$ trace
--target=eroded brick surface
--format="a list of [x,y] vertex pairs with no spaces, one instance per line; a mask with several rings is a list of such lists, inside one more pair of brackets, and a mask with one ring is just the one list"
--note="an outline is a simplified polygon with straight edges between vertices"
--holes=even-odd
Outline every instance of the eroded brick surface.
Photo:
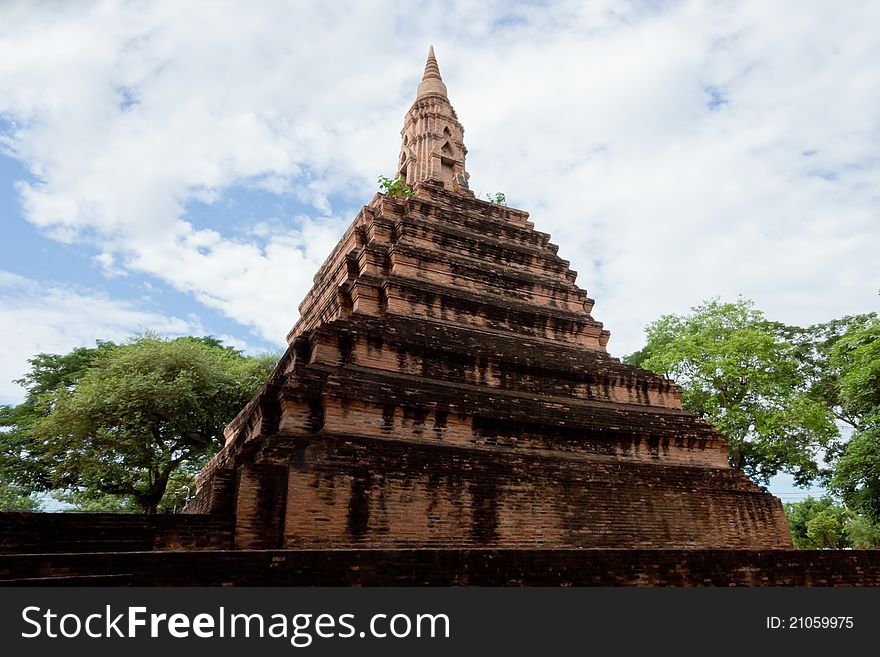
[[791,544],[780,502],[728,467],[726,440],[711,427],[681,409],[681,390],[662,376],[622,364],[606,352],[608,333],[591,315],[593,303],[546,234],[536,231],[524,212],[477,200],[433,181],[422,181],[411,199],[397,200],[378,195],[360,213],[315,278],[315,285],[300,307],[301,317],[289,335],[290,347],[268,387],[231,423],[224,449],[205,470],[193,510],[236,514],[235,545],[240,548],[388,547],[623,548],[789,548]]

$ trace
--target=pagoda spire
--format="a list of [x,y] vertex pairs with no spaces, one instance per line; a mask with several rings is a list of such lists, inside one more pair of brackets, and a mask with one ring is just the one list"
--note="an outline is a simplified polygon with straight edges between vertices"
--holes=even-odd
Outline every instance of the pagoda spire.
[[397,173],[410,187],[426,181],[440,183],[447,189],[472,195],[468,188],[469,175],[465,168],[465,158],[467,151],[463,141],[464,130],[448,98],[446,85],[442,79],[434,50],[432,45],[429,50],[422,79],[418,86],[415,101],[407,113],[401,134],[402,142]]
[[423,98],[431,94],[436,94],[448,99],[447,96],[447,88],[441,77],[433,47],[431,45],[422,80],[417,89],[417,99]]

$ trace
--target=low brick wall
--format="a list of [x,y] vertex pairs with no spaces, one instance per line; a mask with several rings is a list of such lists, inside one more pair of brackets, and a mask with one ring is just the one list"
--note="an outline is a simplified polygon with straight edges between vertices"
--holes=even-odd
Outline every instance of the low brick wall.
[[77,554],[8,555],[0,561],[0,585],[35,585],[230,586],[459,586],[464,585],[501,586],[880,586],[880,551],[714,550],[572,550],[423,549],[419,550],[306,550],[165,552]]
[[785,549],[792,545],[781,503],[732,469],[672,466],[551,451],[452,446],[447,440],[401,439],[323,434],[312,436],[274,436],[263,440],[260,463],[240,467],[236,498],[236,547],[243,549],[320,549],[508,548],[537,549],[564,548],[597,549]]
[[231,548],[233,523],[231,518],[214,515],[178,514],[145,515],[101,513],[0,513],[0,553],[115,552],[165,550],[214,549]]

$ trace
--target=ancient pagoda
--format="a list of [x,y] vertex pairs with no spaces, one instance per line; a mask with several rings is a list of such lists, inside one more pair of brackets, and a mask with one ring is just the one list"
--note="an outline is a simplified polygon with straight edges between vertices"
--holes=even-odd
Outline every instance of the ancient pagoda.
[[680,389],[662,376],[620,363],[605,350],[610,334],[592,315],[593,303],[547,234],[536,230],[527,212],[478,199],[469,191],[464,130],[452,106],[432,48],[414,102],[405,117],[396,172],[414,192],[411,197],[377,194],[359,213],[316,275],[288,338],[289,347],[270,380],[226,429],[226,444],[199,475],[197,495],[186,511],[234,518],[235,549],[402,548],[791,548],[791,542],[781,503],[728,465],[726,439],[705,422],[682,410]]

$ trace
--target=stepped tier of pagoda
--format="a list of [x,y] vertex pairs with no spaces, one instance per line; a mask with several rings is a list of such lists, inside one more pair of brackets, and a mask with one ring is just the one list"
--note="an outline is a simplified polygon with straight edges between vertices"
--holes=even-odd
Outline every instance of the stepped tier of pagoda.
[[416,99],[405,120],[397,174],[414,189],[412,197],[377,194],[360,212],[315,277],[288,338],[289,347],[269,382],[226,429],[226,444],[199,475],[197,493],[187,512],[233,515],[237,548],[408,548],[419,547],[564,548],[786,548],[792,545],[781,504],[727,464],[727,441],[711,426],[681,409],[681,391],[665,377],[623,364],[605,351],[610,334],[592,317],[593,301],[575,282],[576,276],[546,233],[536,231],[526,212],[475,198],[468,188],[463,130],[447,97],[432,50]]

